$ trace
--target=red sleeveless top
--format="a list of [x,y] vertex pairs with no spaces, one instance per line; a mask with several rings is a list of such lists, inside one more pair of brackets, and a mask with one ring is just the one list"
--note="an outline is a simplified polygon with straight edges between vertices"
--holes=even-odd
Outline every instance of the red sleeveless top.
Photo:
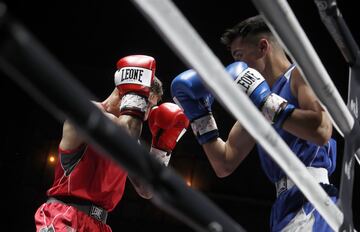
[[47,192],[47,196],[71,196],[91,201],[92,203],[105,209],[108,211],[112,211],[122,198],[124,192],[127,176],[127,172],[121,168],[113,161],[101,154],[90,145],[83,145],[78,148],[73,150],[61,150],[59,147],[59,158],[55,168],[55,173],[53,185]]

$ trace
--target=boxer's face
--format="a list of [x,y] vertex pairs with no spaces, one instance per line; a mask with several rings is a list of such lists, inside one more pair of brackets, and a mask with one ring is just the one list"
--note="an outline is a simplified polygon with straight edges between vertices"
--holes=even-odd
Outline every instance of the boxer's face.
[[235,61],[242,61],[248,64],[248,66],[257,70],[261,72],[263,68],[262,65],[262,60],[261,60],[264,56],[264,54],[260,40],[255,42],[253,41],[249,41],[240,37],[236,37],[230,45],[230,51],[232,56]]
[[159,102],[161,98],[158,94],[151,92],[150,93],[150,94],[148,98],[149,101],[149,105],[151,105],[151,107],[157,105]]
[[147,108],[149,109],[146,111],[145,118],[146,121],[150,112],[150,109],[158,104],[161,99],[161,97],[157,94],[153,93],[155,92],[150,92],[150,94],[148,98],[148,101],[149,103]]

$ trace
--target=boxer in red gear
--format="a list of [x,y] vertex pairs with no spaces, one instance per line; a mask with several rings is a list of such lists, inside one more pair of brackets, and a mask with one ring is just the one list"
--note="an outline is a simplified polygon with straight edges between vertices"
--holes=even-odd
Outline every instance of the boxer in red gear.
[[[59,148],[59,158],[55,170],[54,182],[51,188],[47,191],[48,201],[40,206],[35,214],[36,230],[40,232],[54,231],[58,232],[111,231],[110,226],[106,224],[107,213],[112,211],[122,198],[128,173],[103,155],[90,144],[88,144],[72,124],[67,119],[63,126],[63,133]],[[118,125],[123,127],[134,138],[139,138],[142,128],[142,123],[146,118],[150,108],[158,103],[163,93],[161,81],[154,77],[155,67],[155,61],[152,57],[140,55],[123,57],[118,63],[118,70],[115,75],[116,88],[104,102],[92,102],[98,107],[111,119]],[[140,196],[148,199],[152,197],[152,192],[135,177],[128,178]],[[123,69],[125,73],[123,79],[117,80],[117,73]],[[143,76],[139,73],[135,74],[137,70],[142,70]],[[136,70],[131,74],[130,69]],[[139,79],[134,80],[136,74]]]

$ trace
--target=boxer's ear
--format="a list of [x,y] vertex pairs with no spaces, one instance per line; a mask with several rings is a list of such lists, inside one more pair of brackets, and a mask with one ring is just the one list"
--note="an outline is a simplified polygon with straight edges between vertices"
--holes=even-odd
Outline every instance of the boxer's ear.
[[263,57],[268,53],[270,46],[270,45],[269,41],[265,38],[261,38],[258,43],[257,45],[258,57]]

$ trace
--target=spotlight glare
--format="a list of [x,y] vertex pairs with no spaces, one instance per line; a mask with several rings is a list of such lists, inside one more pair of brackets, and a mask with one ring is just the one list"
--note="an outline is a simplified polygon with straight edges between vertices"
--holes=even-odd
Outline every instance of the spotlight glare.
[[192,184],[190,180],[187,180],[186,183],[190,188]]
[[54,155],[50,155],[48,159],[50,163],[54,163],[55,161],[56,160]]

